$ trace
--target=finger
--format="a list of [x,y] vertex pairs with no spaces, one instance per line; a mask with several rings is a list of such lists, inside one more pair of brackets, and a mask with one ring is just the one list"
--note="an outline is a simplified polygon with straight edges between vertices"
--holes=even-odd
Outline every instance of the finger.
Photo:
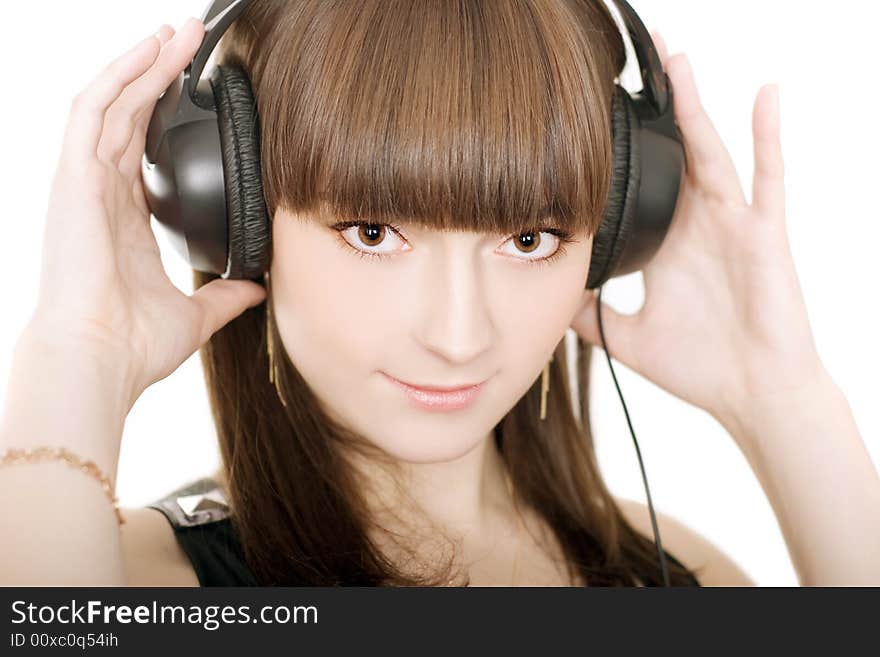
[[[120,107],[128,104],[128,100],[131,95],[132,85],[128,85],[122,93],[118,100],[111,106],[104,118],[104,130],[101,137],[101,143],[98,147],[100,156],[101,145],[104,143],[108,132],[116,122],[111,116],[114,112],[118,112]],[[174,28],[166,23],[161,26],[156,34],[163,49],[175,34]],[[134,124],[138,127],[142,120],[140,114],[134,117]],[[158,57],[162,58],[162,52],[160,49]],[[156,62],[154,62],[152,67],[156,67]],[[137,127],[133,131],[137,134]],[[130,147],[126,147],[126,154],[127,152]],[[125,155],[121,158],[124,159]]]
[[689,60],[685,54],[676,54],[667,60],[667,72],[674,90],[674,112],[683,137],[690,168],[690,173],[708,195],[727,205],[744,206],[746,202],[736,169],[730,155],[702,104]]
[[752,205],[763,214],[784,220],[785,214],[784,163],[781,141],[778,85],[765,85],[758,93],[753,113],[754,156],[755,160],[752,196]]
[[160,42],[154,33],[113,61],[83,90],[73,99],[68,122],[63,138],[62,159],[76,169],[84,162],[95,157],[103,128],[105,112],[126,86],[143,74],[154,62],[160,50]]
[[651,31],[651,36],[658,53],[662,65],[665,71],[667,61],[669,56],[667,47],[665,41],[658,30]]
[[[156,103],[154,101],[139,113],[135,121],[136,127],[127,148],[118,165],[120,172],[127,178],[132,178],[138,173],[145,146],[146,136],[150,118]],[[164,24],[157,35],[164,47],[175,34],[174,27]]]
[[[608,351],[611,356],[631,369],[638,371],[638,361],[636,348],[638,343],[636,339],[639,315],[625,315],[617,312],[603,301],[601,305],[602,326]],[[601,348],[603,344],[597,314],[598,296],[591,290],[587,290],[583,297],[583,304],[571,323],[571,328],[585,341]]]
[[246,310],[262,303],[266,297],[266,292],[264,287],[252,281],[216,279],[194,291],[191,297],[203,311],[203,320],[200,336],[199,347],[206,343],[214,333],[237,317]]
[[157,33],[157,35],[163,45],[167,43],[174,35],[176,33],[175,29],[171,26],[167,24],[163,24],[160,29]]
[[204,36],[204,24],[196,18],[190,18],[163,48],[153,66],[126,89],[107,114],[104,131],[99,148],[99,157],[104,161],[117,165],[126,151],[146,109],[153,107],[161,95],[192,59]]

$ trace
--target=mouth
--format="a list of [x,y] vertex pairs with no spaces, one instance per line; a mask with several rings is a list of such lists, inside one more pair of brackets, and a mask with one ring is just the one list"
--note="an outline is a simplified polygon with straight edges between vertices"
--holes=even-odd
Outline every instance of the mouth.
[[431,386],[411,384],[397,379],[383,372],[382,373],[385,377],[406,395],[409,400],[417,406],[423,409],[448,411],[461,409],[470,405],[476,398],[485,385],[485,381],[479,383],[451,386]]

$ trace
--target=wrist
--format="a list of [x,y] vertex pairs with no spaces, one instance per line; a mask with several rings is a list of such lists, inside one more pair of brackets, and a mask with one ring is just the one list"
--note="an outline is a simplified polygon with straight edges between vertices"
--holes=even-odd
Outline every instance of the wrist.
[[829,407],[848,403],[842,392],[821,364],[811,375],[803,377],[796,381],[781,381],[776,385],[744,397],[728,410],[711,413],[713,417],[726,429],[739,445],[750,447],[758,445],[764,436],[772,436],[777,428],[790,423],[793,419],[805,417],[814,413],[822,413]]
[[45,379],[47,387],[71,385],[75,388],[78,381],[91,382],[92,388],[89,392],[97,394],[109,411],[124,420],[140,393],[136,386],[130,361],[122,349],[116,349],[101,341],[67,333],[34,318],[26,326],[17,340],[14,351],[15,361],[23,361],[25,370],[39,372],[50,371],[54,377]]
[[115,481],[121,437],[127,415],[133,400],[126,370],[113,365],[112,355],[95,349],[94,345],[62,339],[28,327],[19,337],[13,352],[7,391],[0,426],[0,446],[4,449],[64,448],[84,459],[94,461],[97,466],[111,481]]

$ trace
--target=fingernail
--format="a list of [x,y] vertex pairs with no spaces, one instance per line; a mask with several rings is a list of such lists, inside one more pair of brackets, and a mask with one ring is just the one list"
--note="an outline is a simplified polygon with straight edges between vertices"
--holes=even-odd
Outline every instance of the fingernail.
[[160,41],[160,43],[164,45],[169,40],[164,35],[164,33],[169,30],[171,30],[173,34],[173,28],[167,24],[163,24],[155,33],[156,38]]
[[178,31],[183,29],[187,26],[194,21],[199,22],[201,22],[198,18],[191,16],[184,20],[183,22],[178,29]]

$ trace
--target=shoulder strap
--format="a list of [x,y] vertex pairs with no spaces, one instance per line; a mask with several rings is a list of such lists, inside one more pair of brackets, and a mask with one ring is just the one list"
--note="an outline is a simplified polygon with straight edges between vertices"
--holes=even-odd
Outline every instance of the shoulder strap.
[[203,478],[175,490],[147,506],[163,513],[171,525],[178,542],[191,561],[201,586],[256,586],[257,582],[248,567],[240,543],[232,525],[230,511],[224,492],[212,478]]
[[229,517],[229,506],[224,492],[213,479],[205,477],[175,490],[148,506],[162,511],[176,530],[185,527],[191,527],[225,519]]

